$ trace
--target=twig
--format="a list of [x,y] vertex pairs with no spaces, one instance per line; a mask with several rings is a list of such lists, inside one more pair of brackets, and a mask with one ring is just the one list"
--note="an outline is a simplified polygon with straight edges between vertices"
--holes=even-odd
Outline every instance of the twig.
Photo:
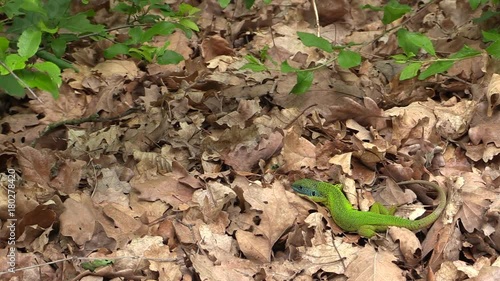
[[[86,260],[90,261],[99,260],[112,260],[114,261],[122,259],[140,259],[149,261],[168,262],[172,262],[181,260],[181,258],[163,258],[165,259],[157,258],[152,258],[137,256],[124,256],[120,257],[69,257],[49,262],[41,264],[38,264],[30,266],[14,269],[14,272],[19,271],[26,270],[30,269],[58,263],[71,260],[76,261],[81,261]],[[13,272],[1,271],[0,275],[9,273]]]
[[41,137],[61,126],[66,125],[78,125],[89,122],[106,122],[115,120],[140,110],[140,107],[134,107],[117,116],[106,118],[100,118],[98,114],[96,113],[89,116],[88,117],[64,120],[49,124],[40,134],[40,136],[36,139],[35,139],[31,145],[33,148],[35,145],[37,140]]
[[315,16],[316,22],[317,32],[317,36],[320,37],[320,27],[319,16],[317,8],[316,1],[314,0],[312,0],[312,3]]

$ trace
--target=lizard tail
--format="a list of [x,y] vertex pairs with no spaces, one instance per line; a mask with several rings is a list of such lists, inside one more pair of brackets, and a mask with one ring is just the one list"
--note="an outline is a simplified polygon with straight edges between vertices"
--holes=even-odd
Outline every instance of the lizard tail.
[[415,220],[412,227],[406,227],[412,230],[415,230],[426,227],[430,225],[435,221],[436,221],[441,214],[444,210],[446,205],[447,200],[446,198],[446,194],[443,188],[436,184],[435,183],[423,180],[409,180],[396,183],[399,185],[416,184],[420,184],[429,186],[435,189],[438,193],[439,204],[438,205],[431,214],[421,219]]

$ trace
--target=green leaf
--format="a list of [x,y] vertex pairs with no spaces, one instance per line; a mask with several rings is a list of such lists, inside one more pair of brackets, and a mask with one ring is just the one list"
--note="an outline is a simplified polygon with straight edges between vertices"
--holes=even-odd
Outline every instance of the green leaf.
[[302,72],[298,72],[296,73],[297,77],[297,82],[294,86],[291,91],[291,93],[299,95],[304,93],[309,90],[312,84],[314,76],[313,75],[313,71],[304,71]]
[[146,60],[149,62],[151,62],[151,59],[150,56],[148,61],[148,55],[144,53],[145,52],[140,49],[136,48],[129,48],[128,53],[128,55],[134,58],[142,60]]
[[0,37],[0,52],[5,52],[9,47],[9,40],[5,37]]
[[359,53],[348,50],[341,50],[338,57],[338,62],[341,67],[345,68],[349,68],[354,67],[360,65],[361,61],[361,57]]
[[418,77],[419,80],[423,80],[431,76],[439,73],[443,73],[446,71],[453,65],[454,61],[437,61],[430,65],[425,71],[421,72],[419,76]]
[[48,28],[43,21],[39,21],[38,25],[37,23],[38,29],[39,27],[41,31],[51,34],[55,34],[59,29],[57,26],[53,28]]
[[121,54],[128,54],[129,52],[129,46],[125,44],[121,43],[119,43],[111,46],[105,50],[104,51],[104,57],[108,59],[109,59]]
[[[153,62],[153,58],[157,52],[157,51],[159,48],[152,46],[147,45],[143,45],[138,49],[140,49],[142,54],[143,58],[149,62]],[[164,48],[159,56],[160,55],[163,55],[165,52]],[[130,51],[131,53],[134,49],[135,51],[135,48],[131,48]],[[162,49],[161,47],[160,49]]]
[[25,91],[24,87],[20,84],[18,80],[10,74],[6,75],[0,76],[0,88],[3,89],[8,95],[16,97],[21,98],[25,96]]
[[329,53],[333,52],[332,44],[327,40],[323,38],[310,33],[301,32],[297,32],[299,38],[304,45],[310,47],[316,47],[320,49]]
[[449,56],[449,58],[454,59],[464,59],[474,57],[481,54],[481,52],[471,48],[469,46],[465,45],[458,51],[458,52]]
[[300,70],[300,69],[295,68],[289,65],[287,61],[285,60],[281,65],[281,72],[284,73],[296,72]]
[[250,9],[253,5],[255,1],[256,0],[244,0],[245,4],[245,7],[248,9]]
[[18,51],[19,55],[23,57],[28,58],[32,57],[37,51],[40,45],[41,41],[41,35],[42,35],[41,31],[33,29],[28,29],[24,31],[23,31],[18,40],[17,47],[18,45]]
[[408,30],[402,28],[398,30],[397,35],[399,45],[408,56],[413,54],[417,54],[420,48],[424,49],[428,53],[436,57],[436,54],[433,45],[429,38],[424,35],[420,33],[413,32],[409,32]]
[[51,62],[39,62],[41,63],[36,63],[32,66],[36,69],[42,72],[43,72],[47,73],[53,82],[59,87],[61,86],[62,82],[61,73],[61,69],[55,64]]
[[219,5],[223,8],[226,8],[229,4],[231,0],[218,0]]
[[409,57],[404,54],[397,54],[390,57],[396,61],[396,63],[404,63],[408,62],[409,58]]
[[202,10],[191,5],[184,3],[182,3],[179,5],[178,12],[181,16],[182,15],[192,16],[197,13],[201,11]]
[[480,17],[478,18],[473,19],[473,23],[475,24],[479,24],[485,22],[490,19],[499,15],[500,15],[500,12],[496,11],[486,10],[487,11],[483,11]]
[[382,21],[384,24],[388,24],[400,18],[405,14],[411,11],[411,7],[407,5],[401,4],[396,0],[390,0],[384,7],[384,13]]
[[169,50],[165,50],[165,52],[160,56],[157,59],[158,64],[164,65],[169,64],[177,64],[185,59],[184,58],[181,54],[180,54],[174,51]]
[[483,39],[484,42],[491,42],[500,41],[500,34],[498,32],[494,31],[482,31]]
[[261,64],[248,63],[244,65],[240,68],[240,70],[249,69],[255,72],[267,71],[267,67],[266,66]]
[[[7,56],[6,57],[4,63],[8,68],[12,71],[23,69],[26,67],[26,63],[27,58],[19,56],[18,54],[11,54]],[[0,75],[6,75],[10,73],[7,69],[0,65]]]
[[[47,11],[47,15],[51,22],[59,22],[60,19],[68,15],[68,10],[69,12],[70,8],[71,1],[65,0],[58,0],[42,1],[34,0],[38,2],[43,2],[44,4],[43,8]],[[31,1],[33,0],[29,0],[27,1]]]
[[83,13],[79,13],[79,14],[61,19],[59,26],[63,27],[68,30],[79,33],[100,33],[105,31],[105,27],[102,25],[94,25],[87,19],[87,15]]
[[51,45],[50,45],[53,51],[56,56],[61,57],[65,54],[66,46],[67,41],[64,39],[60,37],[53,40],[52,39]]
[[82,268],[92,271],[92,272],[96,270],[97,268],[106,266],[114,263],[112,262],[114,261],[107,259],[102,259],[100,260],[94,260],[90,262],[87,262],[81,263]]
[[123,2],[118,2],[116,6],[112,9],[115,11],[117,11],[126,14],[134,14],[138,12],[141,8],[137,6],[132,6],[127,4]]
[[472,9],[473,10],[477,9],[481,3],[481,0],[469,0],[469,3]]
[[141,39],[139,43],[149,42],[154,36],[159,35],[168,35],[172,33],[175,29],[176,27],[173,23],[164,21],[162,22],[157,23],[147,30],[144,33],[141,37]]
[[416,76],[418,71],[422,65],[422,63],[420,62],[416,62],[408,65],[402,70],[399,80],[406,80],[412,78]]
[[32,88],[36,88],[50,92],[55,99],[59,97],[59,86],[53,81],[49,75],[43,72],[38,72],[23,70],[18,73],[19,77],[28,85]]
[[132,45],[142,43],[141,40],[143,39],[141,39],[144,33],[144,31],[139,27],[134,27],[129,30],[129,34],[127,34],[131,37],[125,42],[125,44]]
[[195,31],[199,31],[199,26],[198,28],[197,24],[190,20],[188,19],[184,18],[180,20],[179,23],[180,24],[186,27]]
[[244,58],[250,63],[255,64],[261,64],[260,60],[252,55],[248,54],[250,55],[246,55]]
[[493,57],[497,59],[500,59],[500,41],[496,41],[486,48],[487,53],[491,55]]
[[480,6],[478,5],[485,4],[489,1],[487,0],[469,0],[469,3],[472,9],[473,10],[475,10]]
[[363,9],[368,9],[374,11],[382,11],[385,9],[382,7],[378,7],[367,4],[361,7]]

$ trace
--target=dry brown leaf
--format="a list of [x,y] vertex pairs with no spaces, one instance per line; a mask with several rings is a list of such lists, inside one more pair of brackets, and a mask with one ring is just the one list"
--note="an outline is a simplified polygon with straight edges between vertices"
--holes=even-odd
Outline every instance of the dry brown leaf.
[[235,257],[232,259],[216,265],[208,256],[200,254],[191,254],[190,259],[196,272],[197,272],[202,280],[208,280],[231,281],[237,280],[244,281],[253,281],[252,275],[253,277],[259,270],[259,266],[251,261]]
[[470,123],[476,107],[477,102],[464,100],[457,103],[452,106],[437,106],[433,109],[437,119],[436,125],[436,129],[439,134],[443,137],[447,139],[456,139],[460,137],[467,132]]
[[306,139],[301,137],[293,131],[288,131],[285,135],[282,153],[285,164],[283,167],[284,171],[299,170],[303,167],[307,167],[312,169],[316,164],[316,155],[315,146]]
[[484,222],[483,218],[487,208],[490,206],[491,200],[497,196],[497,193],[492,190],[489,190],[480,175],[473,173],[465,173],[463,176],[463,184],[461,187],[461,193],[463,205],[457,215],[457,216],[461,221],[464,227],[468,232],[472,232],[476,229],[480,229]]
[[82,172],[82,168],[85,166],[85,162],[80,160],[72,161],[68,159],[64,160],[56,160],[56,157],[48,150],[38,150],[27,146],[19,149],[18,156],[19,163],[23,171],[23,175],[25,180],[31,181],[43,187],[48,187],[53,188],[64,194],[69,194],[75,191],[79,184]]
[[120,181],[115,171],[111,170],[107,168],[101,169],[102,179],[98,180],[93,193],[93,202],[97,204],[102,204],[113,203],[121,205],[125,207],[129,207],[129,199],[127,194],[130,194],[131,187],[128,182]]
[[422,247],[420,242],[414,233],[408,229],[396,227],[389,227],[388,233],[394,241],[398,241],[401,254],[403,255],[405,262],[412,266],[417,266],[421,261],[422,256],[420,256]]
[[358,252],[356,257],[347,267],[345,274],[348,277],[354,280],[405,280],[402,270],[393,263],[397,259],[392,254],[384,250],[375,251],[372,247],[365,247]]
[[493,115],[493,110],[494,110],[496,106],[500,104],[500,75],[495,73],[494,73],[491,78],[488,88],[486,96],[487,97],[488,105],[487,116],[490,117]]
[[39,124],[39,121],[36,114],[15,114],[17,115],[12,115],[3,117],[0,121],[0,126],[9,128],[7,129],[9,130],[4,130],[4,133],[9,132],[17,133],[23,131],[28,127],[31,127]]
[[50,93],[42,91],[38,93],[39,98],[43,100],[43,104],[36,100],[31,100],[29,104],[31,109],[37,113],[45,115],[40,121],[41,124],[48,124],[50,123],[68,119],[80,118],[83,116],[88,105],[88,99],[85,95],[75,94],[70,87],[63,84],[60,89],[60,96],[57,100],[52,97]]
[[494,143],[495,147],[500,147],[500,139],[497,133],[500,128],[500,111],[495,112],[492,116],[488,117],[486,111],[487,104],[484,102],[478,104],[473,120],[471,122],[471,127],[469,130],[469,136],[473,144],[476,145],[482,142],[485,144]]
[[144,252],[144,256],[151,259],[149,267],[152,271],[158,272],[159,276],[158,280],[161,281],[180,280],[182,276],[181,264],[177,261],[178,257],[176,252],[171,252],[169,247],[164,245],[153,245]]
[[285,194],[284,188],[279,182],[275,182],[271,188],[264,188],[251,184],[247,186],[240,186],[243,191],[243,196],[246,202],[250,204],[253,216],[259,218],[259,223],[253,226],[253,232],[237,231],[237,239],[241,249],[245,254],[258,261],[265,262],[269,262],[271,258],[271,251],[274,244],[283,234],[285,230],[289,228],[296,218],[296,211],[290,205]]
[[266,138],[261,138],[258,143],[251,143],[247,145],[237,145],[234,150],[228,153],[227,156],[223,155],[224,159],[227,164],[232,166],[234,170],[244,172],[248,172],[252,171],[252,168],[256,166],[260,160],[267,160],[277,153],[281,148],[283,144],[283,138],[282,134],[277,132],[273,132]]
[[60,215],[61,234],[72,238],[78,245],[82,245],[88,241],[90,241],[94,232],[96,221],[95,207],[92,203],[90,197],[84,194],[79,195],[75,195],[68,199],[64,203],[65,211]]
[[113,76],[119,76],[126,79],[131,80],[135,79],[138,75],[138,69],[135,63],[131,60],[107,60],[100,63],[95,66],[92,70],[100,74],[103,78],[107,80]]
[[201,52],[205,62],[209,61],[218,56],[224,55],[227,56],[233,56],[235,53],[233,49],[232,49],[227,41],[219,35],[215,35],[204,39],[201,44]]
[[215,221],[226,204],[232,201],[236,198],[236,193],[229,187],[217,182],[211,181],[206,183],[206,189],[200,189],[195,191],[193,195],[192,201],[198,204],[206,221]]
[[236,111],[231,112],[228,114],[222,117],[216,121],[219,125],[226,125],[229,127],[238,126],[242,129],[246,127],[245,122],[247,121],[258,112],[261,111],[261,108],[258,100],[241,100],[238,107]]
[[335,105],[330,107],[331,112],[327,119],[331,121],[353,119],[360,124],[364,126],[371,126],[379,130],[383,129],[387,126],[386,121],[386,116],[382,113],[384,113],[372,99],[366,97],[363,101],[363,104],[358,103],[351,99],[347,98],[343,98],[345,105]]

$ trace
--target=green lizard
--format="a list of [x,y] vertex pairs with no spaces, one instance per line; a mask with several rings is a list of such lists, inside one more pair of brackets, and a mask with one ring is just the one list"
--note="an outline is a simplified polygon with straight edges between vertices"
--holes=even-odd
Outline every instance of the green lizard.
[[[343,193],[341,184],[331,184],[309,179],[302,179],[292,183],[292,189],[298,193],[316,202],[321,203],[329,208],[334,222],[341,228],[346,231],[355,232],[364,237],[371,238],[378,232],[383,232],[390,226],[394,226],[403,227],[412,230],[418,230],[432,224],[440,215],[444,209],[446,204],[446,196],[445,192],[441,187],[434,183],[422,180],[412,180],[399,182],[398,185],[415,184],[421,184],[431,186],[438,192],[439,204],[433,212],[424,218],[415,220],[411,220],[395,216],[393,214],[395,210],[389,211],[379,203],[368,212],[359,211],[354,209]],[[375,209],[379,206],[379,210]]]

